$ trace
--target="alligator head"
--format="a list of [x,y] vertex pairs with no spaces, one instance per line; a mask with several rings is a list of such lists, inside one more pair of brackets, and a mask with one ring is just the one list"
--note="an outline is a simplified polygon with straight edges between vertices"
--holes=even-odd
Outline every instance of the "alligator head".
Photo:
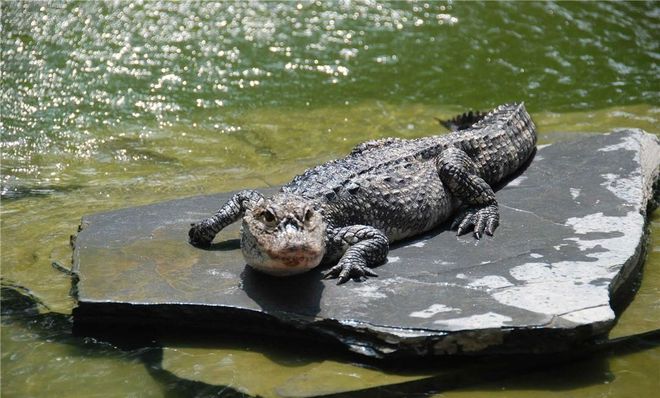
[[244,257],[248,265],[263,272],[274,275],[290,275],[304,272],[319,265],[326,251],[325,243],[327,226],[319,210],[310,201],[295,195],[281,193],[262,201],[252,208],[247,210],[243,218],[241,237],[241,246]]

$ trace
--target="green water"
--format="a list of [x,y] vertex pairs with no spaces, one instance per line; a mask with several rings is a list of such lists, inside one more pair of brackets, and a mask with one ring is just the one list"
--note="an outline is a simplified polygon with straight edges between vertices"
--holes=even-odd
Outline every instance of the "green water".
[[[2,396],[122,397],[210,395],[220,392],[211,385],[226,385],[243,392],[265,396],[318,394],[407,381],[437,374],[433,369],[401,372],[379,370],[294,349],[244,342],[166,342],[162,348],[119,348],[100,341],[71,337],[68,318],[73,306],[69,277],[51,268],[52,261],[70,264],[69,239],[84,214],[205,193],[281,184],[311,165],[345,154],[358,142],[383,136],[416,137],[442,132],[433,117],[448,117],[467,108],[485,109],[506,101],[524,100],[537,123],[543,144],[566,138],[557,132],[603,132],[619,127],[638,127],[659,135],[660,102],[658,77],[660,8],[657,3],[589,3],[285,2],[170,3],[166,2],[2,2],[1,8],[1,252],[2,281],[28,287],[44,304],[38,314],[27,311],[2,317]],[[437,396],[576,396],[648,396],[656,389],[660,351],[639,346],[624,353],[601,355],[560,367],[481,384],[479,378]],[[656,211],[651,220],[652,237],[642,287],[611,335],[622,336],[660,327],[660,217]]]

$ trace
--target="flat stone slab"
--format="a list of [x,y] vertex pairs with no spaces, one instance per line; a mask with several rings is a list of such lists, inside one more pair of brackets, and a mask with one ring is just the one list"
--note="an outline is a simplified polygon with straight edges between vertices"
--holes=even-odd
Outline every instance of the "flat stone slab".
[[89,326],[118,325],[174,329],[207,328],[290,336],[293,343],[298,335],[342,344],[351,351],[374,357],[420,356],[483,353],[545,353],[566,350],[604,336],[616,322],[611,303],[631,292],[626,283],[637,274],[643,261],[646,236],[647,207],[657,187],[660,147],[657,137],[638,130],[625,130],[541,147],[527,169],[497,192],[502,222],[494,237],[475,241],[469,234],[459,238],[445,227],[391,248],[387,263],[377,268],[378,278],[336,286],[333,280],[321,280],[321,269],[294,277],[278,278],[258,273],[245,265],[239,247],[238,222],[219,234],[209,251],[187,245],[187,233],[190,223],[209,215],[230,197],[231,193],[189,198],[84,217],[74,247],[74,270],[78,273],[77,292],[78,306],[74,311],[74,324],[81,330]]

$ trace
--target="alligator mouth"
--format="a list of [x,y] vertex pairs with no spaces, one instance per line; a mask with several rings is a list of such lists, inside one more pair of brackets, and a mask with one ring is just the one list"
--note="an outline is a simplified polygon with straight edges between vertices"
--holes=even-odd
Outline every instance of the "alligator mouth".
[[249,266],[261,272],[276,276],[288,276],[303,273],[317,266],[321,261],[311,257],[306,258],[292,258],[268,259],[262,262],[249,264]]
[[307,269],[316,266],[320,261],[322,254],[317,251],[311,250],[307,248],[292,248],[285,251],[274,251],[266,250],[265,253],[272,262],[280,264],[285,267],[295,268],[300,267]]
[[301,257],[289,258],[291,257],[278,258],[275,260],[284,266],[292,268],[301,267],[306,269],[314,266],[319,265],[315,258],[310,256],[311,257]]
[[253,258],[248,263],[249,266],[262,272],[278,276],[292,275],[305,272],[319,265],[324,254],[314,250],[294,249],[283,251],[263,250],[262,255],[257,259]]

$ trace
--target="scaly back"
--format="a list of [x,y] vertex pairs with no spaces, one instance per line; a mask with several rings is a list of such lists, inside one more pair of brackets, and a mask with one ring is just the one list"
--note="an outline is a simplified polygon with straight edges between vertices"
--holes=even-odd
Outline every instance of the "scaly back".
[[481,170],[482,177],[489,183],[495,183],[516,170],[525,163],[534,150],[536,139],[535,127],[522,103],[502,105],[490,112],[470,128],[445,135],[408,140],[395,138],[388,138],[364,143],[359,145],[346,157],[328,162],[310,169],[296,177],[281,189],[285,192],[292,193],[311,199],[326,197],[331,200],[343,190],[350,190],[357,176],[369,174],[378,174],[379,170],[387,172],[407,164],[419,162],[431,162],[448,146],[460,147],[473,158]]

